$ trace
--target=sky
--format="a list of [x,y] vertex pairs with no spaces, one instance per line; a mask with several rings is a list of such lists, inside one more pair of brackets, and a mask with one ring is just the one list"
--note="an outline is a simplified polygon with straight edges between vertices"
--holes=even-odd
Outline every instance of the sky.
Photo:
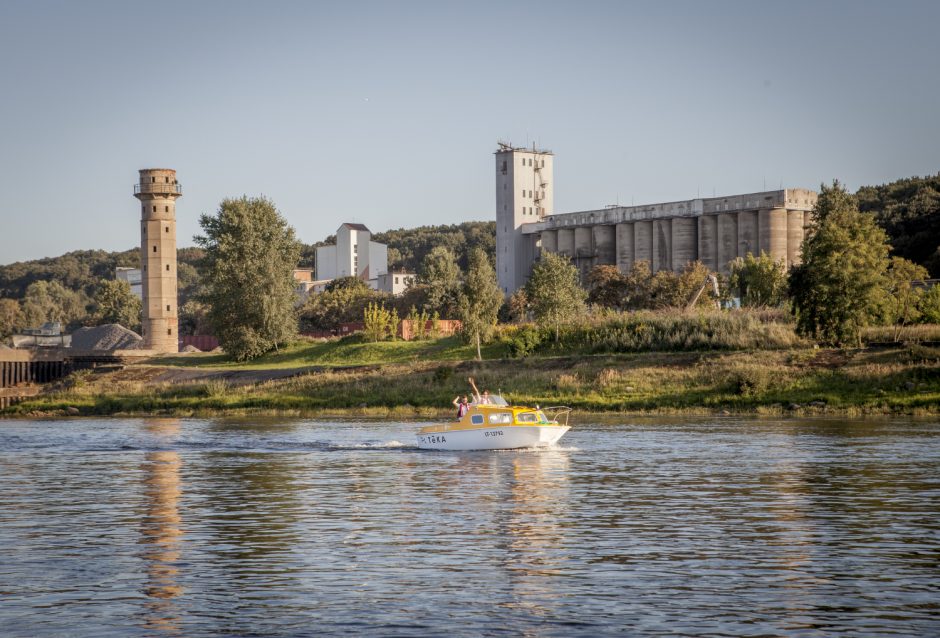
[[0,0],[0,264],[88,249],[124,250],[137,246],[139,207],[131,193],[140,167],[175,168],[184,191],[177,208],[179,246],[192,245],[200,214],[213,214],[224,197],[263,195],[271,199],[306,244],[323,240],[345,221],[364,223],[372,230],[495,219],[494,151],[498,139],[554,151],[555,212],[572,212],[616,204],[643,204],[788,187],[814,189],[837,178],[851,188],[940,171],[940,1],[564,2],[407,2],[178,2]]

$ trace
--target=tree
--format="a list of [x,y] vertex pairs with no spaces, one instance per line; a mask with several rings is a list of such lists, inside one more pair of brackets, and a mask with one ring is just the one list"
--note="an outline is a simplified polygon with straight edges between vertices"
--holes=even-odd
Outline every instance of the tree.
[[566,256],[554,253],[544,253],[534,266],[526,287],[526,293],[536,322],[542,327],[554,330],[556,342],[560,336],[560,326],[583,314],[586,294],[579,284],[579,271]]
[[363,318],[364,332],[367,339],[373,342],[382,341],[388,336],[392,319],[391,312],[385,306],[375,302],[370,302],[365,308],[363,312]]
[[940,324],[940,285],[935,284],[921,297],[919,309],[922,315],[921,320],[928,323]]
[[860,214],[855,200],[837,180],[829,187],[823,185],[814,212],[814,226],[802,245],[803,263],[791,270],[789,284],[798,331],[802,334],[832,345],[860,344],[861,329],[868,324],[876,310],[885,280],[888,250],[885,232],[876,225],[872,216]]
[[914,281],[922,281],[928,277],[927,269],[900,257],[891,257],[886,275],[887,320],[895,326],[894,340],[899,340],[901,327],[917,320],[921,316],[920,305],[920,299],[923,294],[923,289],[914,286]]
[[300,244],[295,238],[294,232],[269,199],[243,197],[223,200],[216,215],[203,214],[199,221],[205,235],[194,237],[195,242],[206,250],[204,259],[205,275],[203,300],[209,307],[209,319],[221,346],[238,361],[255,358],[285,343],[296,334],[297,324],[294,308],[296,299],[292,274],[300,256]]
[[336,278],[328,284],[323,293],[310,295],[300,312],[300,319],[305,330],[333,330],[343,323],[360,321],[367,305],[371,302],[380,300],[383,296],[368,287],[362,279],[352,276]]
[[23,327],[22,322],[22,314],[19,303],[13,299],[5,299],[0,299],[0,340],[5,339],[15,333]]
[[102,280],[93,299],[94,306],[93,321],[98,324],[116,323],[133,330],[138,330],[141,319],[141,300],[131,292],[130,284],[123,280]]
[[743,306],[779,306],[785,301],[787,287],[787,278],[784,262],[780,260],[776,261],[764,251],[757,257],[749,253],[743,258],[738,257],[731,262],[730,287],[736,291]]
[[424,260],[418,278],[420,283],[426,286],[427,302],[429,309],[440,312],[444,317],[452,316],[457,307],[457,302],[460,289],[460,273],[454,253],[443,245],[433,248]]
[[471,251],[469,268],[459,298],[459,315],[462,323],[461,332],[470,342],[475,342],[477,351],[477,359],[482,361],[481,343],[489,340],[494,332],[500,307],[503,301],[503,295],[499,287],[495,272],[485,252],[478,248]]
[[24,299],[21,308],[23,315],[23,323],[28,327],[37,327],[46,322],[60,322],[64,327],[77,326],[86,315],[85,304],[81,294],[66,288],[57,281],[36,281],[27,287]]
[[628,295],[628,278],[620,272],[616,265],[598,265],[591,269],[588,275],[588,303],[615,309],[623,309],[625,300]]

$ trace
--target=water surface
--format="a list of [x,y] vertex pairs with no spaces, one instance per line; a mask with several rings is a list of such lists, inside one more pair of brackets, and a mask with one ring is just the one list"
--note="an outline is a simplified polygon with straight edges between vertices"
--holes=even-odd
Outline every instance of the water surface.
[[0,422],[0,631],[4,636],[397,635],[758,635],[938,635],[940,626],[940,426],[928,421],[745,420],[641,419],[602,424],[577,424],[558,448],[540,452],[426,452],[413,448],[414,423],[258,420],[128,419]]

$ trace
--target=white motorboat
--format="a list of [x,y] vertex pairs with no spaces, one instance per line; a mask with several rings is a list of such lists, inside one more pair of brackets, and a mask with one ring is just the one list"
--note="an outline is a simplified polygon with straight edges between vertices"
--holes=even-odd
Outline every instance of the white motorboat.
[[441,450],[487,450],[549,447],[554,444],[569,430],[568,419],[571,409],[563,406],[542,409],[510,405],[498,395],[489,397],[489,403],[472,403],[464,416],[457,421],[424,427],[416,435],[417,446],[422,449]]

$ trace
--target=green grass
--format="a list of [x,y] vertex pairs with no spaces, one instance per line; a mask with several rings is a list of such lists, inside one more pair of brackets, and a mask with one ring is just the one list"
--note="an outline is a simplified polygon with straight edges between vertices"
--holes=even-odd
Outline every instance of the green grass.
[[[433,340],[411,341],[364,342],[358,335],[338,340],[322,341],[300,340],[281,350],[244,363],[235,362],[228,355],[191,353],[156,358],[149,361],[151,365],[250,370],[296,368],[312,366],[332,367],[407,363],[419,361],[461,361],[476,358],[475,347],[464,343],[455,336]],[[501,344],[494,343],[483,347],[484,358],[497,358],[504,355],[505,348]]]
[[899,349],[846,351],[805,348],[733,352],[651,353],[483,361],[421,361],[347,368],[328,368],[300,376],[247,386],[228,386],[221,380],[183,384],[153,384],[132,380],[132,370],[89,377],[75,385],[64,384],[60,390],[10,407],[4,414],[58,413],[74,406],[83,414],[165,414],[184,415],[273,413],[295,415],[338,414],[450,416],[452,397],[467,390],[466,377],[475,376],[480,387],[504,393],[513,403],[549,405],[567,404],[582,412],[688,413],[869,414],[940,414],[940,349],[918,346]]

